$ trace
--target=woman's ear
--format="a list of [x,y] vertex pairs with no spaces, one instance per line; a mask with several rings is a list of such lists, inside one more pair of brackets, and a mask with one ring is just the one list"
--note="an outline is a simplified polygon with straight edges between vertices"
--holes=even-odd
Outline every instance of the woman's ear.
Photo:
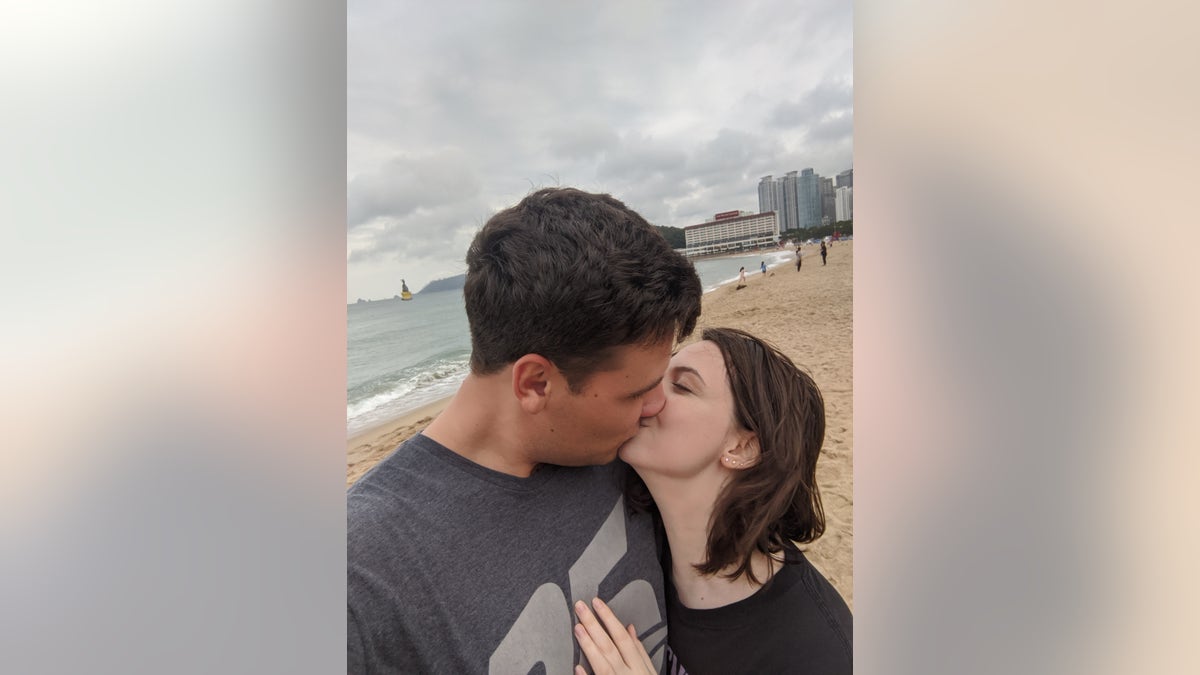
[[723,452],[721,458],[721,464],[730,469],[740,470],[749,468],[757,464],[760,458],[760,450],[756,434],[746,431],[739,439],[737,443]]
[[537,354],[526,354],[512,364],[512,383],[513,393],[522,409],[529,414],[536,414],[546,407],[548,397],[552,389],[552,375],[556,370],[554,365],[546,358]]

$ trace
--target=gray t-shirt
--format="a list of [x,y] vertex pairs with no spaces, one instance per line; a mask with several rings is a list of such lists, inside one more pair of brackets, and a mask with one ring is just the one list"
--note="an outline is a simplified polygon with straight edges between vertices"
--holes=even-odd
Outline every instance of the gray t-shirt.
[[348,493],[348,670],[352,673],[518,673],[569,673],[583,658],[572,633],[574,601],[602,597],[625,624],[633,623],[656,665],[661,671],[667,635],[665,597],[650,515],[629,513],[621,494],[623,463],[577,468],[542,465],[528,478],[519,478],[481,467],[420,434],[409,440],[357,482]]

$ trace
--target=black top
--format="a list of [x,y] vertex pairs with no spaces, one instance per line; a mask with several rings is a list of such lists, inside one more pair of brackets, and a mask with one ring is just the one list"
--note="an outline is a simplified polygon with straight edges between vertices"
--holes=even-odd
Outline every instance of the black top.
[[668,673],[672,675],[802,673],[832,675],[852,673],[852,617],[848,606],[831,584],[818,572],[799,550],[789,546],[785,554],[786,564],[778,568],[772,579],[749,598],[718,608],[703,610],[689,609],[681,604],[672,582],[666,585],[669,633]]

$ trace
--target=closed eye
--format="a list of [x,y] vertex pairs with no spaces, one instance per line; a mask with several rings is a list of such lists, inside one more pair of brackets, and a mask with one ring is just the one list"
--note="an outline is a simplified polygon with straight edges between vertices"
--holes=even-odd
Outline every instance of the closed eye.
[[677,390],[687,393],[692,393],[692,390],[678,382],[674,382],[673,385]]

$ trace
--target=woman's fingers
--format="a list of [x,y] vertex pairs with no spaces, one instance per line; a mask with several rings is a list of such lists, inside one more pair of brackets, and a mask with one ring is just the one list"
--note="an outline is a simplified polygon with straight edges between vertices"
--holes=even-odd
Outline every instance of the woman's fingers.
[[607,632],[583,602],[576,602],[575,611],[581,622],[575,626],[575,634],[582,650],[596,675],[608,675],[626,671],[626,663]]
[[623,627],[613,612],[598,598],[594,598],[595,616],[582,601],[575,604],[575,611],[580,620],[574,629],[581,648],[596,675],[615,675],[629,673],[656,673],[654,666],[640,641],[633,626]]
[[657,672],[653,663],[645,649],[643,644],[638,638],[637,632],[633,624],[628,624],[627,629],[630,636],[637,646],[643,664],[649,673],[655,673]]
[[[574,628],[574,634],[587,661],[591,666],[595,675],[610,675],[613,671],[608,665],[606,659],[597,646],[591,639],[586,629],[582,624],[576,624]],[[581,665],[576,665],[575,670],[576,675],[586,675],[586,672]]]
[[600,598],[594,598],[592,604],[607,630],[625,663],[631,666],[644,665],[648,658],[643,659],[645,651],[640,642],[636,637],[636,633],[630,638],[630,634],[611,610]]

